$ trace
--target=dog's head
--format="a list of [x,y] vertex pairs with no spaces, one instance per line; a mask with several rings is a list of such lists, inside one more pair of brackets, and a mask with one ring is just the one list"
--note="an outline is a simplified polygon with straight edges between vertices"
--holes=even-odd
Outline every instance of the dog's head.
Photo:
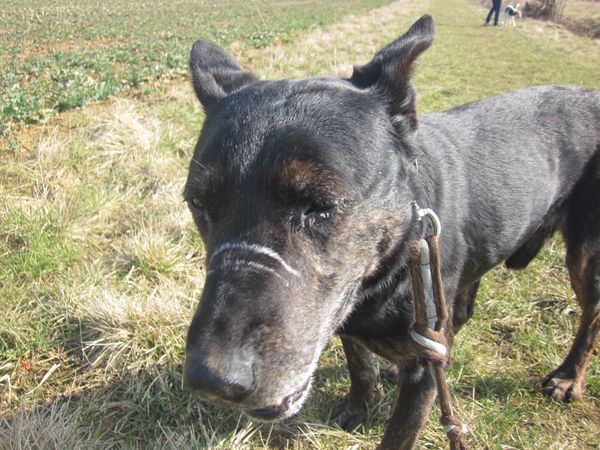
[[207,250],[207,274],[203,294],[187,335],[185,379],[207,399],[240,407],[256,417],[271,419],[290,416],[298,411],[309,390],[311,377],[323,348],[357,303],[363,283],[375,274],[406,233],[410,223],[410,194],[406,185],[407,148],[417,125],[414,94],[410,81],[412,62],[432,44],[433,26],[431,16],[424,16],[403,36],[377,53],[369,64],[355,69],[351,79],[320,78],[299,80],[261,81],[241,68],[221,49],[200,40],[193,47],[190,61],[195,91],[207,115],[192,161],[184,194]]

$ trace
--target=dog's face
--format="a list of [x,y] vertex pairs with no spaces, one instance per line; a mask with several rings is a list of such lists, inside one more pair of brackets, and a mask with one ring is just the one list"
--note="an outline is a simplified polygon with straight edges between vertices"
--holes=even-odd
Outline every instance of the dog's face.
[[410,199],[403,184],[405,168],[402,145],[416,127],[413,94],[409,78],[410,66],[416,57],[430,45],[433,33],[431,18],[425,16],[401,38],[378,53],[371,63],[356,69],[351,79],[311,79],[262,82],[243,70],[219,48],[200,41],[194,45],[190,62],[197,94],[206,111],[206,120],[194,154],[184,194],[206,246],[207,256],[206,285],[187,337],[185,376],[189,384],[210,400],[235,405],[260,418],[271,419],[293,415],[305,400],[320,353],[360,296],[361,284],[378,270],[380,263],[404,235],[410,223]]

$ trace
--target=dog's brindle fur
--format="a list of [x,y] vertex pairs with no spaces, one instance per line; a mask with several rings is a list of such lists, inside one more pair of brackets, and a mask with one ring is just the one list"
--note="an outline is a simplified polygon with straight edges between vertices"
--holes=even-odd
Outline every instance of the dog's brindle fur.
[[369,64],[356,68],[350,79],[317,78],[298,80],[261,81],[241,69],[224,51],[201,40],[193,46],[190,62],[195,90],[207,114],[191,165],[184,193],[206,246],[208,271],[205,288],[187,337],[185,379],[207,399],[239,407],[259,418],[272,419],[294,415],[306,397],[319,355],[335,332],[341,334],[351,377],[351,389],[336,419],[349,428],[364,418],[376,376],[369,349],[399,366],[398,397],[380,448],[412,448],[435,398],[434,382],[419,357],[419,350],[407,335],[412,319],[411,291],[407,277],[407,243],[415,234],[410,202],[434,209],[444,223],[441,238],[442,272],[455,332],[470,318],[480,278],[503,260],[509,268],[524,268],[534,258],[547,238],[560,228],[566,240],[568,269],[583,312],[575,340],[566,360],[543,382],[543,391],[564,402],[581,397],[588,361],[600,334],[600,98],[594,91],[565,86],[529,88],[479,101],[437,114],[417,115],[410,77],[413,62],[433,41],[433,20],[425,15],[403,36],[377,53]]

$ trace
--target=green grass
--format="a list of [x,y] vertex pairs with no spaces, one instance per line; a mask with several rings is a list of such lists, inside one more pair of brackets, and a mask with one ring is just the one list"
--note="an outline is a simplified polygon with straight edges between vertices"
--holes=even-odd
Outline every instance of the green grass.
[[312,0],[282,3],[272,0],[253,2],[234,0],[219,2],[185,0],[173,2],[155,0],[142,3],[116,0],[100,3],[92,1],[63,1],[59,2],[5,0],[0,3],[0,134],[5,136],[14,124],[42,123],[50,114],[79,107],[91,101],[103,100],[120,92],[136,89],[138,93],[147,92],[157,81],[186,75],[189,50],[195,39],[202,37],[224,46],[239,40],[252,47],[263,47],[274,41],[288,42],[299,32],[330,23],[349,13],[384,4],[391,0],[360,0],[323,2]]
[[[203,116],[188,82],[174,80],[142,97],[126,96],[51,117],[45,125],[24,126],[15,132],[0,155],[0,379],[0,449],[27,448],[291,448],[295,449],[376,448],[394,397],[392,385],[378,385],[380,396],[364,426],[349,434],[327,424],[331,407],[346,392],[349,382],[340,345],[335,340],[322,357],[311,397],[298,417],[279,425],[256,424],[234,410],[207,405],[181,384],[184,337],[204,281],[203,247],[181,197],[187,168]],[[349,75],[353,65],[367,62],[374,52],[403,32],[421,13],[432,12],[437,24],[436,42],[418,63],[415,78],[420,111],[435,111],[507,90],[535,84],[573,83],[600,89],[600,53],[596,43],[541,23],[526,20],[516,28],[483,28],[484,10],[467,1],[402,1],[371,13],[365,9],[323,29],[299,26],[284,39],[279,33],[283,25],[306,18],[271,19],[264,29],[276,34],[276,41],[256,43],[216,19],[233,15],[231,8],[213,8],[214,28],[234,33],[221,41],[264,78],[328,74]],[[565,355],[576,327],[578,308],[564,269],[563,244],[555,238],[525,272],[493,271],[482,283],[475,316],[458,335],[449,376],[457,413],[473,428],[472,448],[599,448],[600,438],[600,369],[597,358],[593,360],[583,401],[564,406],[540,395],[539,382]],[[50,55],[49,49],[70,44],[78,55],[110,31],[124,33],[111,23],[133,9],[120,3],[105,14],[97,27],[85,27],[91,2],[38,9],[3,10],[0,19],[27,14],[29,27],[48,37],[48,45],[39,47],[39,56]],[[168,18],[164,20],[184,54],[199,33],[188,30],[187,19]],[[419,443],[420,448],[443,448],[446,444],[434,411]],[[131,21],[131,37],[146,30],[143,41],[151,47],[164,44],[150,22],[160,9],[145,22]],[[76,24],[82,34],[71,40],[66,32]],[[255,3],[237,4],[243,16]],[[281,6],[281,14],[300,5],[292,2]]]

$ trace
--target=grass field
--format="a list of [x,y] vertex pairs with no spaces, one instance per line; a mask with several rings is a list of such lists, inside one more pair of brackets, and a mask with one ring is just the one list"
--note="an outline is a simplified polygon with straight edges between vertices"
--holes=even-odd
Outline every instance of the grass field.
[[185,75],[190,45],[199,37],[210,38],[223,46],[242,39],[247,46],[262,47],[274,41],[288,42],[300,31],[331,23],[345,14],[384,4],[391,0],[360,0],[319,2],[314,0],[279,2],[272,0],[251,1],[229,0],[219,2],[182,0],[167,2],[155,0],[142,3],[117,0],[100,3],[88,0],[69,0],[60,2],[4,0],[0,4],[0,136],[8,134],[12,125],[44,122],[53,112],[72,109],[96,100],[103,100],[119,92],[135,89],[138,94],[147,93],[163,80]]
[[[181,383],[184,337],[203,284],[204,266],[202,245],[181,196],[191,152],[202,121],[202,113],[187,82],[175,80],[141,97],[125,95],[47,118],[46,124],[15,127],[0,146],[0,423],[0,449],[148,448],[152,449],[235,448],[282,448],[299,449],[376,448],[393,398],[392,385],[378,386],[381,396],[366,424],[350,434],[328,424],[331,407],[348,389],[348,379],[338,340],[334,340],[321,359],[314,390],[304,410],[293,420],[273,425],[256,423],[233,410],[216,408],[202,402]],[[487,11],[468,0],[403,0],[369,11],[365,4],[358,13],[317,29],[296,10],[284,20],[305,22],[281,39],[273,24],[274,41],[243,40],[244,31],[221,41],[247,66],[266,78],[327,74],[349,75],[352,65],[367,62],[376,50],[403,32],[421,13],[432,12],[437,24],[436,44],[420,59],[415,76],[420,111],[434,111],[518,87],[551,83],[571,83],[600,89],[600,46],[594,41],[543,23],[524,20],[517,28],[486,28],[481,25]],[[551,401],[539,394],[540,379],[562,361],[574,334],[579,311],[563,266],[563,244],[555,238],[525,272],[509,272],[501,268],[486,277],[480,291],[475,316],[457,336],[449,377],[458,414],[472,428],[471,447],[499,449],[600,449],[600,365],[597,357],[592,362],[583,401],[567,405]],[[184,22],[169,25],[178,44],[166,53],[176,59],[199,34]],[[446,444],[434,411],[419,443],[420,448],[443,448]],[[43,55],[71,40],[61,36],[70,26],[57,26],[57,42],[50,40]],[[73,39],[80,49],[95,42],[94,28],[78,25],[90,36]],[[235,13],[224,2],[222,11],[215,9],[216,18]],[[150,49],[157,45],[154,33],[144,39]],[[3,22],[16,15],[5,8],[0,17]],[[245,15],[254,2],[238,8]],[[301,2],[284,2],[291,8]]]

